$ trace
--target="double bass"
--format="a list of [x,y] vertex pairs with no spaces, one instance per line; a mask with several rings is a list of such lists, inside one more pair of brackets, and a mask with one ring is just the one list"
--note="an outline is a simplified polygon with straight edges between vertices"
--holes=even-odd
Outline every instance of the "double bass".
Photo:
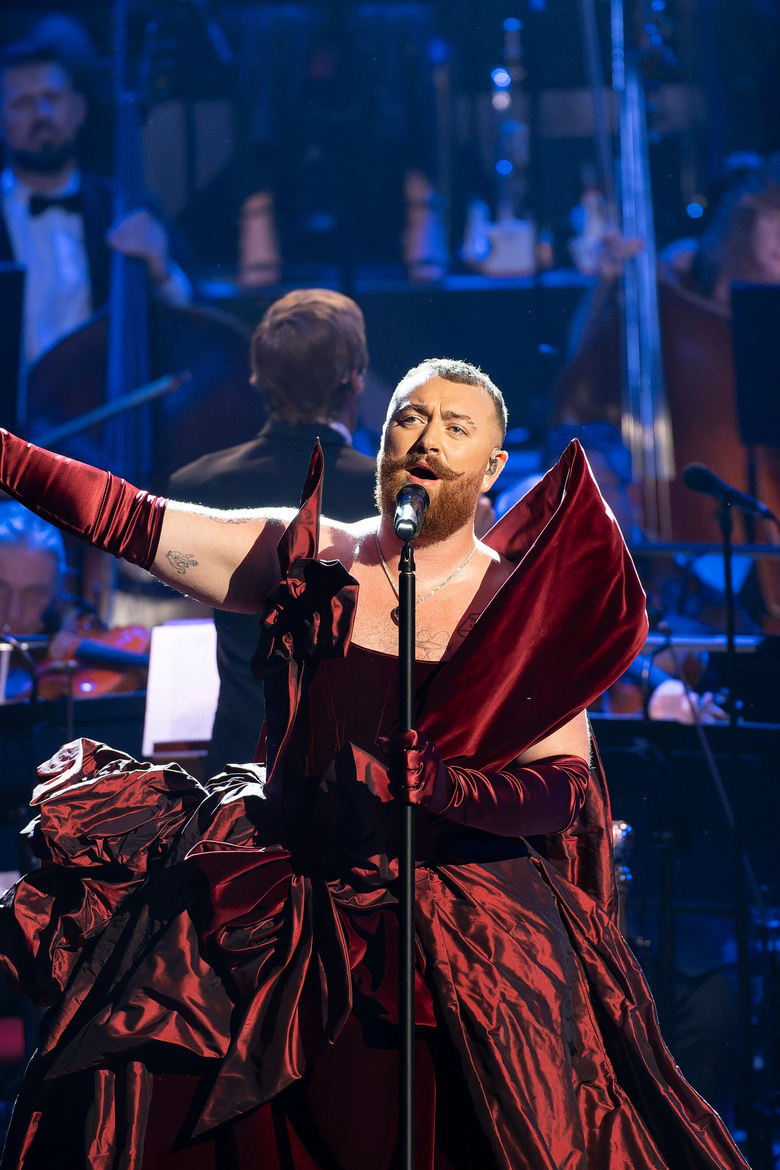
[[[662,539],[687,542],[720,540],[713,503],[685,488],[680,475],[689,462],[705,462],[727,481],[748,491],[746,451],[740,441],[736,407],[734,366],[728,309],[688,288],[659,263],[656,255],[642,70],[644,51],[624,20],[624,0],[611,0],[613,86],[618,100],[619,192],[613,179],[608,107],[599,52],[593,0],[580,0],[580,14],[594,104],[597,150],[611,228],[625,237],[642,239],[643,249],[625,262],[620,306],[601,304],[601,312],[594,312],[579,352],[558,383],[557,394],[560,414],[569,421],[587,422],[605,418],[618,426],[632,455],[634,478],[642,484],[645,530]],[[631,6],[635,25],[644,26],[645,17]]]

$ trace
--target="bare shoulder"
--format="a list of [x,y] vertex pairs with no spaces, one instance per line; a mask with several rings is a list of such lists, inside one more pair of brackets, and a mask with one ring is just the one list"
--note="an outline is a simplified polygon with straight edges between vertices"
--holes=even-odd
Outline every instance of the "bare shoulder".
[[496,581],[506,580],[512,573],[516,567],[515,563],[503,556],[494,549],[478,540],[477,545],[478,549],[488,558],[490,563],[487,571]]
[[320,530],[319,560],[339,560],[347,570],[351,570],[355,565],[363,560],[362,554],[367,542],[373,541],[377,525],[377,517],[371,516],[356,522],[346,523],[323,517]]

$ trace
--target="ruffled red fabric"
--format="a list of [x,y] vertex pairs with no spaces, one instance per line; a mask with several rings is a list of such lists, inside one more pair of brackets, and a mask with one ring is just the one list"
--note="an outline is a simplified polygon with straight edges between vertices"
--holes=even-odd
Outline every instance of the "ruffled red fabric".
[[264,601],[259,644],[251,664],[257,681],[286,674],[286,685],[272,686],[275,701],[266,713],[264,755],[269,760],[268,783],[271,791],[276,783],[275,762],[284,751],[301,698],[305,672],[319,659],[345,655],[353,627],[358,591],[357,583],[338,561],[322,562],[316,560],[319,541],[321,486],[324,468],[322,447],[316,442],[298,513],[277,544],[281,581]]
[[[361,1113],[391,1127],[385,1140],[367,1135],[374,1170],[392,1166],[393,1113],[364,1077],[381,1051],[359,1034],[373,1004],[392,1025],[392,889],[394,853],[383,816],[393,809],[382,753],[373,743],[347,743],[325,771],[307,769],[308,729],[328,716],[310,705],[311,691],[349,649],[357,586],[339,565],[310,565],[317,552],[319,456],[306,500],[280,549],[283,583],[269,601],[257,663],[266,676],[271,784],[263,786],[251,769],[202,795],[176,775],[150,782],[165,804],[169,784],[174,807],[158,835],[136,805],[144,802],[136,764],[109,757],[93,773],[96,793],[113,783],[118,807],[107,809],[109,833],[83,804],[66,828],[79,882],[98,876],[92,858],[125,893],[88,896],[84,888],[21,924],[8,902],[0,927],[17,944],[73,911],[77,953],[24,1086],[2,1165],[5,1170],[48,1170],[56,1142],[58,1100],[92,1100],[83,1128],[83,1164],[98,1167],[231,1167],[252,1156],[270,1167],[362,1166],[349,1147]],[[577,822],[568,833],[539,841],[555,864],[520,841],[454,825],[429,835],[416,873],[421,1017],[431,1038],[422,1098],[430,1121],[437,1087],[455,1107],[443,1131],[471,1117],[477,1130],[446,1156],[427,1125],[422,1165],[436,1167],[643,1170],[734,1170],[745,1165],[721,1123],[683,1080],[662,1042],[648,990],[612,919],[611,838],[607,797],[596,773]],[[426,678],[417,692],[418,725],[452,765],[497,770],[585,705],[630,663],[645,635],[643,596],[625,548],[576,443],[543,482],[490,536],[518,565],[457,652]],[[196,1093],[176,1116],[182,1155],[153,1149],[167,1097],[182,1087],[183,1059],[197,1072]],[[329,853],[330,809],[346,811],[353,841]],[[327,1086],[329,1068],[352,1080],[357,1102],[341,1101],[341,1084]],[[53,801],[80,783],[67,770],[51,789]],[[320,1123],[319,1135],[294,1126],[300,1110]],[[148,839],[152,860],[140,862],[135,835]],[[447,1073],[463,1088],[462,1098],[444,1094]],[[34,960],[45,966],[50,955],[39,945]],[[389,964],[369,958],[378,944]]]

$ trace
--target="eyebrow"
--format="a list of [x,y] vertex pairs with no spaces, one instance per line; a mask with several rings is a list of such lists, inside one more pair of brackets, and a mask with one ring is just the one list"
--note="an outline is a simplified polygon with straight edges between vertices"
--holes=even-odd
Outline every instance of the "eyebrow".
[[[413,400],[407,400],[394,411],[393,418],[406,409],[413,409],[430,417],[431,413],[431,408],[426,404],[414,402]],[[465,413],[457,411],[453,409],[446,409],[441,412],[442,418],[449,420],[454,419],[468,423],[473,426],[475,425],[473,419]]]

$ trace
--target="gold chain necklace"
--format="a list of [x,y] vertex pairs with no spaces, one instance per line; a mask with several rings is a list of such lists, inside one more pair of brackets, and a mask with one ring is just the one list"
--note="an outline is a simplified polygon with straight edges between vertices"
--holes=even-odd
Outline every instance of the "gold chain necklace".
[[[416,599],[416,606],[428,599],[454,579],[468,564],[477,550],[476,542],[469,554],[449,575],[423,596]],[[377,531],[375,534],[375,539],[378,552],[384,572],[396,598],[400,600],[398,591],[383,554]],[[391,619],[397,626],[399,621],[399,607],[395,606],[391,611]]]

